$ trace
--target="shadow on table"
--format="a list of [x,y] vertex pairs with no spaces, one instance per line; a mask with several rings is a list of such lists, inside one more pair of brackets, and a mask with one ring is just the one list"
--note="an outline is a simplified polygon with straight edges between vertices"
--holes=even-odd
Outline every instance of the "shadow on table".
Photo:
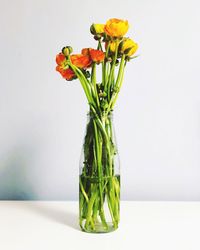
[[67,206],[61,209],[54,207],[58,204],[58,208],[59,207],[59,202],[57,203],[55,204],[53,203],[49,205],[48,203],[40,203],[34,202],[36,203],[31,202],[27,202],[26,207],[28,209],[29,209],[43,217],[45,217],[56,222],[70,227],[76,230],[80,230],[78,223],[78,215],[75,213],[70,212],[72,211],[67,211]]

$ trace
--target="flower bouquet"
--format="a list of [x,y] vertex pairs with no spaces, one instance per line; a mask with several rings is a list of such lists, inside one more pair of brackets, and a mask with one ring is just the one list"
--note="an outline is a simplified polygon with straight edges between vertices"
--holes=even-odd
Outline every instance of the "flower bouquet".
[[[117,229],[119,221],[120,191],[119,163],[117,160],[117,148],[116,144],[112,118],[112,113],[122,85],[125,67],[128,62],[137,56],[133,56],[139,46],[131,39],[123,36],[127,33],[129,26],[128,21],[113,18],[107,21],[106,24],[94,24],[89,28],[97,43],[97,48],[83,48],[80,54],[72,54],[72,47],[68,46],[64,47],[60,53],[56,57],[57,66],[56,69],[68,82],[78,78],[86,96],[89,107],[88,118],[81,159],[80,163],[79,196],[79,210],[80,226],[83,231],[90,232],[108,232]],[[101,79],[97,78],[96,69],[101,70]]]

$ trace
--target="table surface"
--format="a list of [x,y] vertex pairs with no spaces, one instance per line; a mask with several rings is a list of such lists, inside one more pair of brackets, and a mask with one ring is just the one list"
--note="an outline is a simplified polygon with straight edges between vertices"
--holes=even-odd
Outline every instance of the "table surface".
[[85,250],[120,250],[124,249],[145,250],[200,250],[200,202],[143,202],[121,201],[121,222],[118,230],[107,234],[91,234],[80,231],[78,224],[78,202],[60,202],[20,201],[0,201],[0,250],[74,250],[78,249]]

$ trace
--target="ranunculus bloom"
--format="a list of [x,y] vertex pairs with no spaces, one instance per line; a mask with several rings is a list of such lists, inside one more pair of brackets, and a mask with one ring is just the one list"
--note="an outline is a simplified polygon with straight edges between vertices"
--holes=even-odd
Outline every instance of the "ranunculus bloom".
[[57,65],[56,69],[63,77],[64,78],[67,80],[71,80],[76,77],[76,76],[72,69],[69,68],[65,55],[61,53],[59,53],[56,57],[56,61],[58,65]]
[[106,23],[105,27],[104,28],[105,33],[110,36],[113,37],[120,37],[124,36],[127,32],[129,27],[128,21],[114,18],[113,19],[109,19]]
[[103,61],[105,57],[104,51],[103,53],[101,50],[98,50],[90,48],[85,48],[83,49],[82,49],[81,53],[85,56],[89,56],[93,62],[99,63]]
[[90,67],[90,66],[92,62],[90,58],[90,56],[81,54],[73,54],[75,55],[71,55],[70,57],[72,64],[79,68],[85,69],[86,68]]
[[93,62],[100,63],[104,60],[105,56],[104,52],[103,52],[100,50],[91,49],[90,51],[90,55]]
[[127,56],[131,56],[135,53],[138,48],[138,44],[133,41],[133,40],[129,38],[125,38],[122,43],[121,52],[122,53],[126,54]]

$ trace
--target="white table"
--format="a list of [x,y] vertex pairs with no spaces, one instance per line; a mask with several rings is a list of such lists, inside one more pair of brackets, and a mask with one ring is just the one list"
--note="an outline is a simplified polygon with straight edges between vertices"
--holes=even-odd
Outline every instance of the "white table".
[[200,250],[200,202],[121,202],[121,221],[119,229],[114,232],[106,234],[92,234],[81,232],[77,223],[78,219],[78,202],[54,202],[4,201],[0,201],[0,250],[96,250],[121,250],[125,249],[136,250]]

